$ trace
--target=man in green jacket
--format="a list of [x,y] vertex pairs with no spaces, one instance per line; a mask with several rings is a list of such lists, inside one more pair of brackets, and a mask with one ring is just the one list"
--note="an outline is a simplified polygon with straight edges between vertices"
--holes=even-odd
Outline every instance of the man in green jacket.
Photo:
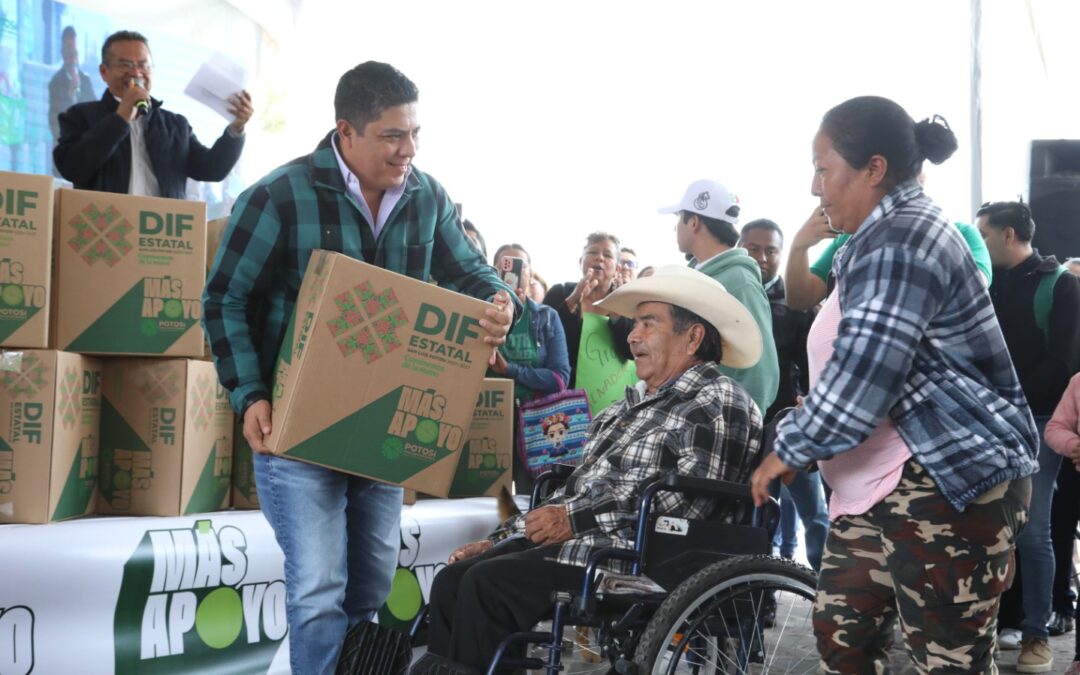
[[311,153],[277,168],[242,194],[234,209],[204,291],[204,323],[222,385],[230,391],[233,406],[243,418],[243,434],[253,448],[256,482],[263,511],[284,554],[291,665],[294,675],[333,673],[346,628],[372,617],[388,595],[397,563],[402,489],[266,453],[265,441],[272,429],[270,398],[273,368],[312,249],[332,250],[426,282],[430,278],[463,293],[495,302],[481,323],[494,350],[503,343],[519,303],[466,237],[449,196],[434,179],[412,166],[418,140],[417,89],[408,78],[388,64],[366,62],[342,75],[335,96],[336,126]]
[[747,369],[720,368],[744,387],[763,413],[769,408],[776,396],[779,382],[779,367],[773,335],[770,303],[763,287],[759,267],[743,248],[736,248],[739,237],[737,226],[740,208],[737,197],[719,182],[706,179],[691,183],[680,204],[660,209],[660,213],[673,213],[679,216],[676,232],[679,248],[687,257],[693,267],[721,283],[727,291],[744,305],[756,321],[763,340],[762,356],[757,364]]

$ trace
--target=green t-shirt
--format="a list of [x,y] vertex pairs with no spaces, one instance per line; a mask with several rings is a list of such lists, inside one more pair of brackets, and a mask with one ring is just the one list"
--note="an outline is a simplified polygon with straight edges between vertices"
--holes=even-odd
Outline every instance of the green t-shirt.
[[[977,267],[983,274],[989,286],[992,277],[992,267],[989,253],[984,241],[977,227],[966,223],[956,222],[955,225],[960,232],[971,251]],[[834,255],[839,249],[852,235],[844,234],[832,240],[827,247],[812,265],[810,269],[812,273],[826,283],[831,270]]]

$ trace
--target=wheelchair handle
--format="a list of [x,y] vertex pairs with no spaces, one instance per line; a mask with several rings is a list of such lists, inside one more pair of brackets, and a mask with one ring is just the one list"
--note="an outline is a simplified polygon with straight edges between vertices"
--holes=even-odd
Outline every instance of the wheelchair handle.
[[552,464],[547,471],[536,478],[530,499],[529,509],[536,508],[541,502],[544,495],[544,491],[550,483],[556,482],[560,485],[565,482],[577,467],[573,465],[565,464]]

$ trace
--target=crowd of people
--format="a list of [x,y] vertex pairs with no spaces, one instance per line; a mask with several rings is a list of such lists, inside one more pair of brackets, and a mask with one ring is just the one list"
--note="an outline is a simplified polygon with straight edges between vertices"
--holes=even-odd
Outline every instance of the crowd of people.
[[[389,64],[365,62],[342,75],[335,93],[335,123],[309,155],[274,169],[240,195],[203,293],[205,325],[219,374],[255,453],[255,472],[264,512],[284,553],[292,672],[332,673],[346,628],[371,617],[386,599],[395,570],[401,489],[264,453],[273,425],[270,402],[274,363],[312,249],[331,249],[415,278],[436,281],[492,303],[480,325],[491,348],[490,373],[513,379],[519,403],[571,388],[589,391],[593,419],[582,464],[545,506],[506,522],[488,538],[460,547],[432,588],[432,647],[414,672],[481,672],[502,635],[528,629],[550,610],[550,591],[574,586],[592,549],[632,542],[636,499],[647,480],[665,472],[749,482],[759,503],[777,494],[786,508],[778,542],[782,555],[794,556],[796,515],[804,523],[806,558],[820,576],[814,624],[823,673],[886,672],[897,619],[919,672],[994,672],[995,648],[1019,648],[1018,672],[1048,672],[1054,667],[1048,636],[1074,630],[1073,549],[1080,512],[1080,287],[1075,260],[1067,267],[1031,247],[1035,221],[1023,202],[988,202],[968,225],[948,218],[922,188],[923,162],[942,163],[957,149],[956,136],[940,116],[917,122],[891,100],[865,95],[827,110],[812,143],[814,210],[787,245],[782,226],[763,218],[740,225],[740,204],[731,189],[710,179],[693,182],[676,204],[660,210],[677,218],[673,244],[690,264],[653,269],[611,232],[589,233],[580,252],[580,278],[548,286],[524,245],[502,242],[490,257],[479,229],[461,217],[441,184],[416,167],[418,89]],[[235,118],[211,149],[198,143],[185,120],[152,99],[150,44],[138,33],[123,31],[105,41],[100,72],[109,89],[101,101],[76,103],[58,117],[57,169],[81,188],[177,197],[187,177],[218,180],[239,157],[252,107],[244,91],[232,99]],[[629,384],[599,406],[597,372],[581,360],[595,344],[609,345],[614,358],[602,377]],[[718,508],[709,498],[661,499],[660,513],[692,518]],[[759,457],[763,427],[775,425],[775,452]],[[829,239],[827,248],[812,264],[809,251]],[[515,472],[518,488],[528,489],[528,476]]]

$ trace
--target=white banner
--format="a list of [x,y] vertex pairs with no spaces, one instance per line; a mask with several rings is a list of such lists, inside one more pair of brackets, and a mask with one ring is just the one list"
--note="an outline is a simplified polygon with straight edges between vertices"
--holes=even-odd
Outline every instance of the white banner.
[[[289,673],[283,557],[261,512],[228,511],[188,517],[164,518],[95,518],[45,525],[0,525],[0,675],[39,675],[157,673]],[[483,537],[498,524],[494,498],[422,501],[402,509],[400,565],[388,604],[380,612],[380,621],[406,626],[427,600],[433,578],[456,546]]]

